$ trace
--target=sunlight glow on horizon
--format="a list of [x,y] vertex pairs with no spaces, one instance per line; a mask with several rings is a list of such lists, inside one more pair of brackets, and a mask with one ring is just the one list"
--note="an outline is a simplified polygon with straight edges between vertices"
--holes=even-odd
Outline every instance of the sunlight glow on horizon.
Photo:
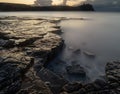
[[11,3],[15,3],[28,4],[34,4],[34,1],[36,0],[0,0],[0,2],[4,2]]
[[84,1],[86,0],[80,0],[74,1],[76,0],[72,1],[68,1],[67,4],[67,5],[71,6],[78,5]]
[[[0,0],[0,2],[14,3],[28,4],[34,4],[34,1],[36,0]],[[68,2],[67,0],[67,5],[72,6],[79,4],[81,4],[79,3],[86,0],[69,0]],[[54,2],[51,4],[56,5],[62,5],[63,1],[64,0],[51,0]]]

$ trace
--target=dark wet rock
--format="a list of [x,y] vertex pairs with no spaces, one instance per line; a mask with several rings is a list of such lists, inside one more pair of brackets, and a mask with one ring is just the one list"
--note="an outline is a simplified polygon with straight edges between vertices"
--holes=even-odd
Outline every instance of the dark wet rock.
[[62,92],[59,94],[69,94],[66,92]]
[[120,62],[118,61],[114,62],[116,61],[107,63],[105,70],[106,68],[106,79],[104,80],[97,79],[93,82],[83,85],[82,87],[77,90],[72,92],[64,90],[65,92],[66,93],[62,92],[61,94],[120,94],[120,82],[119,84],[120,78],[119,80],[120,71],[119,73],[120,67]]
[[56,63],[55,61],[55,64],[66,64],[66,62],[64,60],[58,59]]
[[10,93],[15,94],[16,94],[16,91],[17,93],[20,89],[22,80],[18,80],[16,81],[10,85],[0,91],[0,94],[12,94]]
[[108,88],[108,83],[106,81],[98,79],[96,79],[93,83],[93,85],[96,91],[97,90],[104,89],[108,89],[109,87]]
[[[96,94],[96,92],[103,92],[104,90],[108,90],[109,91],[108,83],[106,81],[100,80],[98,79],[91,83],[89,83],[84,86],[85,92],[88,94],[89,94],[89,93],[92,94],[93,93],[94,94],[95,93]],[[90,92],[91,92],[91,93]]]
[[9,48],[14,47],[15,43],[16,42],[12,40],[8,40],[0,39],[0,46],[2,47]]
[[[91,93],[87,93],[85,89],[83,88],[80,89],[80,90],[70,93],[66,93],[69,94],[89,94]],[[92,94],[94,94],[93,92]]]
[[115,88],[115,91],[119,91],[120,93],[120,90],[117,90],[117,88],[120,88],[120,62],[118,61],[115,61],[107,63],[106,68],[106,74],[109,86],[111,87],[109,88]]
[[70,83],[65,85],[63,88],[63,90],[69,93],[76,91],[77,91],[83,87],[84,86],[80,83],[76,82],[72,83]]
[[60,26],[53,26],[53,28],[61,29],[60,28],[62,27]]
[[45,85],[50,86],[52,84],[49,82],[45,82]]
[[0,39],[8,40],[12,38],[9,36],[7,36],[8,34],[4,32],[4,33],[0,31]]
[[15,20],[19,18],[20,17],[12,16],[7,16],[3,17],[5,16],[1,17],[0,16],[0,20]]
[[31,37],[33,38],[25,39],[20,39],[15,41],[16,45],[16,46],[20,47],[21,46],[25,46],[23,47],[28,46],[30,45],[38,39],[43,38],[41,37]]
[[20,91],[16,94],[53,94],[49,88],[36,74],[36,73],[32,67],[25,75],[24,80],[22,83],[21,88],[21,90],[18,90]]
[[80,54],[82,52],[80,51],[82,50],[78,49],[73,52],[76,54]]
[[4,51],[6,50],[0,52],[0,60],[1,58],[0,67],[0,79],[1,77],[0,82],[0,92],[4,92],[6,94],[11,94],[12,92],[16,92],[20,89],[22,78],[22,77],[29,67],[34,63],[32,59],[24,54],[25,53],[19,52],[15,52],[14,50],[14,53],[13,53],[9,51]]
[[93,57],[94,59],[95,55],[95,54],[91,52],[86,51],[82,52],[87,56],[89,57]]
[[72,66],[76,65],[78,61],[72,61],[71,64]]
[[62,88],[67,82],[65,79],[60,77],[54,73],[47,69],[44,68],[42,69],[38,72],[37,73],[40,78],[45,82],[46,82],[46,81],[50,83],[50,87],[53,93],[55,94],[59,94],[59,92],[60,92]]
[[84,68],[79,65],[73,65],[71,66],[67,66],[66,69],[68,73],[68,74],[73,75],[75,75],[86,76],[86,72],[85,72]]
[[62,32],[60,28],[57,29],[55,26],[54,28],[50,28],[48,31],[48,32],[56,34],[61,34]]
[[99,76],[102,80],[106,80],[106,76],[107,75],[103,74]]

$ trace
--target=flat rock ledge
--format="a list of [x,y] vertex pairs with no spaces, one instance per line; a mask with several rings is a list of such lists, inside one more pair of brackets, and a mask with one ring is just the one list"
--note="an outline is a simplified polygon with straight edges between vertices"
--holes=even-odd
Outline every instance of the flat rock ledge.
[[91,83],[85,84],[78,82],[71,83],[65,80],[64,78],[57,75],[51,71],[45,68],[46,64],[51,60],[61,51],[64,44],[64,42],[60,36],[61,32],[60,28],[61,27],[56,24],[63,18],[34,18],[9,16],[7,17],[1,17],[0,20],[0,94],[120,94],[120,61],[108,62],[105,69],[106,73],[105,78],[107,79],[103,80],[98,79]]
[[[38,19],[33,18],[21,17],[23,18],[17,17],[3,17],[1,18],[0,19],[0,94],[53,94],[51,90],[56,87],[59,91],[59,88],[63,86],[66,82],[65,80],[55,75],[55,74],[44,68],[45,65],[56,56],[61,49],[64,44],[64,42],[62,39],[58,34],[60,34],[61,30],[60,31],[60,26],[57,25],[60,19],[55,18],[51,19],[37,18]],[[53,84],[53,78],[56,77],[56,82],[59,82]],[[58,81],[61,81],[63,83],[57,86],[56,85],[61,82]],[[48,79],[45,78],[47,77]]]

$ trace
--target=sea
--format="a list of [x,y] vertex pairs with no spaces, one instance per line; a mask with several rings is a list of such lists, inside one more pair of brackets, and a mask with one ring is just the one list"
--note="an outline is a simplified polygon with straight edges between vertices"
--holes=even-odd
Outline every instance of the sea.
[[[0,17],[4,16],[33,17],[59,17],[70,18],[66,20],[61,20],[61,22],[57,24],[60,25],[63,33],[60,36],[64,39],[65,43],[65,45],[63,49],[58,56],[54,57],[56,58],[48,64],[47,68],[59,75],[65,78],[69,81],[74,81],[89,82],[93,81],[97,79],[105,79],[105,67],[107,63],[107,62],[118,61],[120,60],[120,13],[118,12],[73,12],[75,11],[67,12],[56,12],[58,11],[50,12],[46,12],[48,11],[42,12],[34,12],[30,11],[32,12],[0,12]],[[76,65],[74,64],[79,65],[84,68],[84,70],[86,73],[86,77],[77,76],[69,75],[66,70],[66,67]],[[95,55],[94,57],[90,57],[83,52],[87,52]],[[80,51],[79,53],[75,53],[75,51]]]

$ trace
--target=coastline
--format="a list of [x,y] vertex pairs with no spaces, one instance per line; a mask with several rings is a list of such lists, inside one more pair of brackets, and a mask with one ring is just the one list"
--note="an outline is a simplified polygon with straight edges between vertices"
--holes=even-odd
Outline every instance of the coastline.
[[[42,93],[43,94],[60,94],[60,92],[62,92],[61,94],[100,94],[120,94],[114,92],[119,92],[120,86],[119,81],[120,63],[118,62],[112,62],[107,64],[106,67],[106,81],[98,80],[94,82],[84,85],[80,83],[70,83],[63,78],[57,75],[44,67],[49,61],[57,55],[62,48],[64,44],[63,40],[59,35],[61,32],[60,26],[56,24],[62,20],[62,18],[56,18],[45,19],[39,18],[40,19],[31,18],[26,18],[14,17],[10,16],[12,17],[6,17],[0,18],[0,25],[1,23],[0,32],[0,71],[2,75],[0,80],[0,93],[4,93],[9,94],[7,93],[15,92],[15,94],[22,94],[27,93],[27,94],[35,92],[34,94]],[[118,71],[118,73],[117,73],[113,71]],[[109,93],[112,92],[114,93]]]

